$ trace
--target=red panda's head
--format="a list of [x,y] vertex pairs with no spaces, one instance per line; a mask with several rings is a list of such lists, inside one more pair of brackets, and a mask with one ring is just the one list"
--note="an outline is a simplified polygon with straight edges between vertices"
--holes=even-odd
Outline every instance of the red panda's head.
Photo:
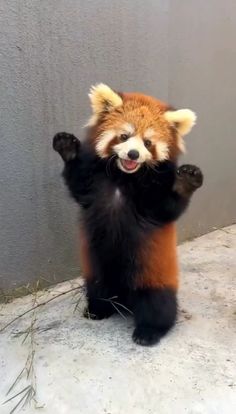
[[116,155],[118,168],[127,173],[135,173],[144,163],[151,164],[167,160],[175,160],[179,154],[184,151],[185,147],[183,139],[183,136],[189,133],[195,123],[196,115],[190,109],[173,110],[166,104],[152,97],[143,95],[138,93],[118,93],[114,91],[106,85],[100,84],[92,87],[89,95],[93,112],[93,114],[89,121],[88,126],[92,127],[92,142],[99,157],[104,158],[109,158]]

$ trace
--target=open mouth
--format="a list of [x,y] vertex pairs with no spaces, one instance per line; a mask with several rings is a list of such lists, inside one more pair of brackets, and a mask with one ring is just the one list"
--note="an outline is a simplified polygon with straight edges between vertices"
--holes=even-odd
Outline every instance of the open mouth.
[[135,172],[139,168],[141,164],[136,161],[132,160],[123,159],[119,158],[118,161],[118,165],[122,171],[123,170],[125,172],[131,173]]

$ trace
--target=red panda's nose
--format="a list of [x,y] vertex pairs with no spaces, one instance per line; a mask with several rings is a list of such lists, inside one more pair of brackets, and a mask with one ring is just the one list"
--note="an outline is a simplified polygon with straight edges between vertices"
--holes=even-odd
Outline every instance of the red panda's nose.
[[139,153],[138,151],[133,149],[134,150],[130,150],[127,155],[128,155],[128,156],[131,160],[135,160],[139,158]]

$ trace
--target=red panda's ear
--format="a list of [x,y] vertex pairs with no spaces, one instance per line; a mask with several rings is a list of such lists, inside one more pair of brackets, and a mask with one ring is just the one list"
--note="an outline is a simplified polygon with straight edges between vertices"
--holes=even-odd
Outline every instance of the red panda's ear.
[[122,106],[123,102],[121,97],[114,91],[111,88],[104,84],[101,83],[91,87],[89,95],[90,100],[93,112],[93,114],[88,123],[89,126],[95,125],[101,114],[105,112],[109,112],[120,106]]
[[164,118],[168,121],[170,125],[174,127],[178,133],[177,136],[177,145],[179,149],[179,151],[184,153],[185,151],[185,143],[183,139],[183,136],[189,133],[196,122],[196,118],[197,118],[195,113],[189,109],[181,109],[179,110],[169,110],[164,113]]
[[189,133],[194,125],[195,125],[196,121],[197,118],[195,113],[189,109],[181,109],[179,110],[169,110],[164,113],[164,116],[167,121],[174,127],[175,127],[181,137]]

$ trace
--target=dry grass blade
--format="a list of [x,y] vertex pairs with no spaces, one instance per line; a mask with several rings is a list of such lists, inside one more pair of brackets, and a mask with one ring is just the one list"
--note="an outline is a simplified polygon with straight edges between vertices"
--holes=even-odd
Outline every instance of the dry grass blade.
[[35,352],[35,350],[32,350],[32,353],[30,354],[27,362],[29,366],[27,368],[27,379],[29,379],[30,374],[33,373],[33,367]]
[[27,386],[22,390],[16,394],[5,401],[2,403],[5,404],[11,401],[23,393],[31,387],[29,384],[28,386]]
[[124,305],[118,302],[114,301],[112,301],[112,303],[118,305],[119,306],[125,310],[132,315],[133,315],[133,312]]
[[10,387],[6,394],[7,395],[9,395],[11,391],[12,391],[19,381],[23,375],[25,371],[26,368],[24,367],[19,374],[13,383]]
[[22,404],[21,408],[23,408],[34,398],[35,394],[35,390],[29,385],[26,390],[25,393],[16,405],[10,412],[10,414],[13,414],[20,405]]
[[83,296],[83,294],[81,294],[81,295],[77,301],[74,308],[73,313],[74,313],[78,310],[81,300]]
[[117,298],[117,296],[114,297],[106,299],[104,298],[100,298],[100,300],[105,301],[110,303],[120,315],[123,319],[126,319],[126,317],[121,311],[118,307],[120,307],[125,310],[129,312],[132,316],[133,312],[124,305],[118,302],[113,300]]
[[45,332],[54,328],[58,326],[58,323],[53,322],[48,326],[44,327],[40,327],[38,326],[34,328],[31,327],[31,326],[26,329],[27,330],[18,331],[14,331],[12,332],[12,336],[15,338],[20,338],[18,337],[24,336],[23,341],[22,339],[22,344],[24,344],[30,334],[38,332],[39,333]]
[[60,297],[70,293],[76,290],[78,290],[82,288],[82,286],[80,286],[68,290],[57,295],[51,298],[46,301],[39,303],[33,307],[24,312],[13,319],[8,323],[0,329],[0,333],[10,326],[15,322],[26,315],[32,312],[38,308],[44,306]]
[[24,403],[22,408],[23,408],[27,405],[30,404],[31,400],[35,400],[36,393],[35,389],[31,386],[31,388],[28,393],[27,393],[25,402]]
[[110,302],[115,309],[120,315],[122,318],[126,320],[126,316],[122,313],[114,303],[115,302],[110,301],[112,302]]
[[36,291],[34,295],[33,308],[32,306],[33,314],[32,319],[29,327],[23,331],[13,333],[15,337],[25,336],[24,337],[22,344],[29,338],[29,351],[25,365],[9,389],[7,395],[13,392],[14,389],[19,382],[25,378],[31,383],[25,387],[20,391],[15,393],[12,397],[8,398],[4,403],[5,404],[11,402],[19,397],[19,399],[14,407],[10,412],[10,414],[13,414],[18,408],[22,409],[33,400],[36,402],[35,398],[36,394],[36,377],[34,369],[35,346],[34,335],[37,330],[35,327],[36,321],[37,298]]
[[24,337],[22,341],[22,344],[24,344],[30,334],[30,327],[28,328],[26,329],[28,330],[16,332],[12,334],[14,338],[16,338],[20,337],[24,335]]
[[[22,345],[28,340],[30,349],[28,355],[25,365],[13,383],[10,387],[6,395],[9,396],[13,391],[20,381],[26,378],[30,383],[20,391],[15,393],[16,394],[9,398],[2,404],[5,404],[11,402],[19,397],[19,400],[12,410],[11,409],[10,414],[13,414],[18,408],[23,409],[26,405],[31,403],[33,400],[35,404],[38,404],[36,398],[37,391],[37,387],[36,376],[34,367],[35,353],[35,344],[36,346],[35,337],[35,333],[46,331],[55,327],[56,323],[52,323],[45,327],[35,326],[37,321],[36,316],[36,310],[41,307],[46,305],[56,299],[63,296],[75,291],[79,292],[83,286],[78,286],[68,289],[68,290],[55,295],[49,299],[39,303],[38,304],[37,291],[33,292],[34,297],[33,306],[21,314],[17,316],[8,323],[2,328],[0,329],[0,333],[4,331],[8,327],[21,318],[30,313],[32,313],[32,318],[29,328],[19,331],[13,332],[13,336],[16,338],[23,336]],[[38,406],[34,408],[43,408]],[[81,300],[82,294],[80,298]]]

